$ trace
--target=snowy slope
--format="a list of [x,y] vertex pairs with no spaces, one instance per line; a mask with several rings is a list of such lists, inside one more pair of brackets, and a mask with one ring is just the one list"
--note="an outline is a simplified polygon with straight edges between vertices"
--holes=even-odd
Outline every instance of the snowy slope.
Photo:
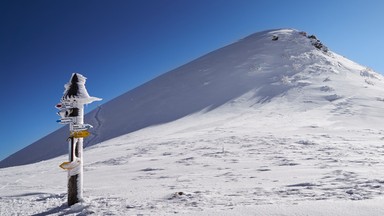
[[66,207],[66,173],[58,168],[58,164],[66,160],[66,156],[30,165],[2,169],[0,173],[1,196],[0,201],[0,211],[4,216],[19,212],[23,215],[42,214],[62,215],[72,213],[103,215],[170,215],[176,213],[185,215],[384,215],[382,206],[384,177],[383,170],[383,158],[382,131],[376,127],[326,127],[328,121],[317,116],[321,111],[305,112],[300,119],[300,112],[289,112],[290,115],[283,115],[282,110],[272,111],[266,108],[250,111],[242,108],[236,109],[238,114],[228,112],[231,104],[215,113],[202,114],[198,113],[168,124],[152,127],[119,137],[89,148],[85,152],[85,171],[84,188],[85,202],[70,208]]
[[[84,187],[85,202],[70,208],[66,207],[66,173],[57,168],[68,156],[62,156],[35,164],[0,169],[0,212],[4,215],[19,213],[23,215],[39,214],[44,215],[80,214],[113,215],[165,215],[177,213],[187,215],[384,215],[383,201],[384,183],[383,165],[384,146],[382,142],[384,138],[381,122],[384,116],[384,84],[382,76],[333,52],[324,52],[314,47],[309,39],[293,29],[281,29],[257,33],[228,46],[211,53],[155,79],[115,99],[89,114],[86,121],[96,126],[94,137],[89,140],[95,143],[104,140],[109,140],[85,149]],[[46,148],[39,142],[28,147],[24,154]],[[44,139],[53,140],[60,136],[60,130]],[[1,164],[18,164],[9,160]],[[17,162],[22,153],[13,156]],[[271,40],[274,35],[280,38],[276,41]],[[40,155],[39,160],[47,158]]]
[[[86,116],[85,121],[95,126],[92,136],[86,140],[85,146],[90,146],[109,139],[150,126],[172,121],[202,110],[212,110],[247,93],[252,95],[254,103],[269,101],[276,97],[287,93],[291,89],[295,89],[297,97],[301,97],[302,102],[308,97],[314,100],[312,105],[328,104],[334,98],[342,97],[345,99],[356,92],[351,92],[355,85],[376,87],[367,82],[381,82],[378,75],[370,70],[357,65],[330,52],[326,54],[316,49],[311,43],[310,39],[299,34],[299,32],[288,29],[282,30],[268,31],[257,33],[237,42],[208,54],[161,76],[101,106]],[[68,128],[63,128],[47,136],[0,162],[0,167],[4,167],[30,163],[52,158],[67,153],[66,141],[68,134]],[[354,83],[347,79],[350,75],[358,77],[358,83]],[[304,88],[314,90],[304,96],[300,91]],[[335,82],[341,87],[337,90],[331,87]],[[279,36],[279,40],[272,41],[273,34]],[[331,82],[322,82],[330,76]],[[311,105],[310,103],[305,103],[306,107]]]

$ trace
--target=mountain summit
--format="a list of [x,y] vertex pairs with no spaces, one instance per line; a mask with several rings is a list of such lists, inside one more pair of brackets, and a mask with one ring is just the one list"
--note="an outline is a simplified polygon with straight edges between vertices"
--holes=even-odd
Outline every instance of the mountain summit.
[[[119,136],[151,126],[169,122],[198,113],[231,113],[235,116],[249,112],[253,115],[275,118],[274,124],[281,124],[280,120],[285,118],[287,125],[294,124],[296,120],[293,116],[304,118],[306,112],[317,113],[322,123],[313,123],[317,128],[320,124],[336,126],[342,122],[353,127],[356,122],[371,124],[377,121],[384,106],[384,84],[382,76],[368,68],[359,65],[331,51],[314,36],[292,29],[278,29],[256,33],[234,43],[214,51],[160,76],[104,104],[86,115],[85,120],[94,126],[92,133],[85,146],[89,146]],[[31,163],[55,157],[67,153],[66,141],[68,129],[63,127],[1,161],[0,168]]]

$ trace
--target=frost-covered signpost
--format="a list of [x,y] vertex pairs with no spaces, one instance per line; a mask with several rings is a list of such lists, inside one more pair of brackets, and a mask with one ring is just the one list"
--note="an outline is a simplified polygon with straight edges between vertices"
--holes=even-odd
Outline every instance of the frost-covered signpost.
[[69,82],[64,86],[65,90],[60,102],[56,106],[59,110],[58,114],[61,118],[56,122],[63,124],[69,124],[70,135],[68,139],[69,143],[69,161],[61,164],[60,167],[68,171],[68,205],[70,206],[82,200],[83,186],[83,139],[89,135],[88,129],[93,127],[88,124],[84,124],[84,105],[91,103],[94,101],[100,101],[100,98],[90,97],[85,87],[86,78],[80,74],[76,73],[73,73]]

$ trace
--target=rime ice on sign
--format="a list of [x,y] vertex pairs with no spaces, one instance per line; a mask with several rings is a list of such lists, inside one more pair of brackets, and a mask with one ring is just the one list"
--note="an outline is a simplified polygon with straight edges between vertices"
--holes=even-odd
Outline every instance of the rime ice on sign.
[[82,75],[77,73],[73,73],[69,83],[65,84],[65,90],[63,94],[62,101],[70,102],[74,102],[77,101],[78,103],[85,104],[91,103],[94,101],[99,101],[102,99],[95,97],[90,97],[85,87],[86,78]]
[[69,82],[70,83],[65,84],[65,90],[61,99],[61,103],[55,106],[60,110],[57,114],[62,118],[56,122],[63,124],[69,124],[70,133],[69,146],[69,161],[61,163],[60,167],[68,171],[68,205],[70,206],[81,201],[82,200],[83,182],[83,139],[89,135],[88,129],[92,128],[92,126],[88,124],[84,124],[84,110],[83,112],[84,105],[92,102],[102,100],[99,98],[89,96],[89,95],[85,87],[86,78],[80,74],[76,73],[73,73]]

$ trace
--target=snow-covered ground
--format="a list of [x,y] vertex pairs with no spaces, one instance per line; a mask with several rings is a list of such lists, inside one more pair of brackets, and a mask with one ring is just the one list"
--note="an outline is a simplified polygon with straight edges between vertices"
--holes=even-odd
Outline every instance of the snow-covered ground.
[[384,215],[383,200],[384,177],[383,170],[384,158],[383,131],[375,128],[367,127],[334,127],[325,119],[319,119],[318,112],[289,113],[289,116],[283,115],[285,110],[244,110],[238,109],[236,115],[223,111],[213,114],[196,114],[175,122],[146,129],[108,141],[85,150],[84,192],[85,202],[69,209],[66,205],[66,182],[67,174],[58,167],[61,162],[66,161],[66,156],[34,164],[3,169],[0,173],[1,196],[0,201],[0,211],[2,215],[65,214],[74,213],[102,215],[164,215],[178,213],[188,215]]
[[[161,82],[152,82],[130,94],[130,99],[147,89],[164,90],[169,98],[159,97],[158,107],[167,107],[169,100],[181,103],[176,108],[190,107],[194,102],[198,105],[181,114],[181,118],[166,123],[155,125],[93,145],[84,151],[84,201],[71,207],[66,207],[66,189],[67,173],[57,166],[68,159],[63,156],[33,164],[0,169],[0,215],[234,215],[384,215],[382,204],[384,200],[384,131],[381,126],[384,115],[384,77],[332,52],[324,52],[313,47],[308,38],[293,30],[285,29],[258,33],[219,51],[221,57],[226,56],[224,67],[204,69],[205,64],[215,65],[207,57],[196,60],[202,68],[198,68],[196,63],[189,67],[194,74],[187,73],[184,66],[183,72],[173,72],[173,76],[160,77]],[[107,115],[102,108],[93,114],[102,128]],[[151,110],[146,105],[154,105],[148,100],[157,98],[153,96],[137,102],[146,111]],[[171,84],[170,78],[174,78],[174,84],[158,87],[158,83]],[[245,56],[242,61],[229,61],[238,58],[240,53]],[[274,34],[280,36],[277,41],[270,40]],[[126,125],[137,123],[136,118],[134,122],[126,121]],[[225,93],[226,85],[231,91]],[[181,90],[175,92],[171,87]],[[237,55],[230,56],[235,50]]]

